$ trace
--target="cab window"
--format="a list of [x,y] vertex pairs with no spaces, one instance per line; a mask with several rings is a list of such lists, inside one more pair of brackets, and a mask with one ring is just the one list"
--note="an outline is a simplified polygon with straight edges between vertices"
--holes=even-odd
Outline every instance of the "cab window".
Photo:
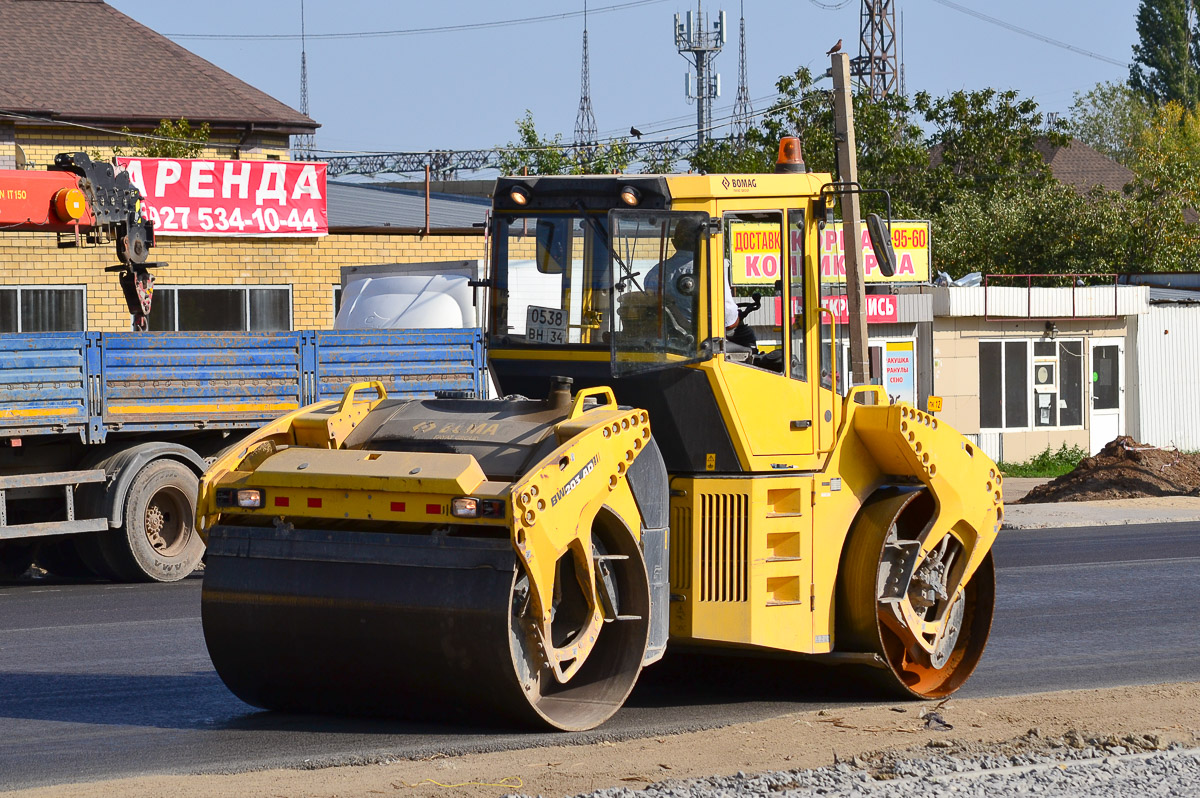
[[787,227],[789,276],[789,289],[788,293],[790,338],[791,342],[790,377],[807,382],[807,359],[806,338],[807,324],[805,312],[805,215],[803,210],[789,210]]
[[608,303],[610,282],[606,222],[604,217],[584,218],[567,214],[523,217],[498,217],[494,223],[493,256],[494,279],[499,290],[492,292],[491,343],[498,346],[531,345],[607,344],[606,334],[612,321]]
[[641,211],[611,211],[609,220],[612,236],[612,293],[611,306],[615,308],[612,353],[613,374],[619,375],[691,362],[707,357],[709,350],[705,345],[705,333],[711,323],[701,304],[707,251],[707,214],[695,212]]
[[754,293],[761,294],[763,307],[773,314],[774,326],[772,332],[758,337],[757,346],[761,354],[747,363],[785,374],[783,358],[789,318],[793,316],[785,304],[787,300],[784,279],[787,272],[786,241],[783,213],[779,211],[727,212],[724,217],[724,251],[725,273],[735,302],[743,302]]

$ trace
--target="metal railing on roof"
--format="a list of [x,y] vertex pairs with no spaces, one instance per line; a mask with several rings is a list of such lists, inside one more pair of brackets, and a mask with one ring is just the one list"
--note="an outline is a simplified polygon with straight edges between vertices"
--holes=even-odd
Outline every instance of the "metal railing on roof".
[[[989,321],[1017,318],[1036,321],[1058,319],[1099,318],[1115,318],[1119,316],[1118,295],[1118,273],[1085,274],[1081,273],[1061,274],[987,274],[984,278],[984,319]],[[1103,309],[1097,307],[1109,294],[1111,289],[1111,313],[1095,311]],[[1024,280],[1025,286],[993,285],[997,280]],[[1070,289],[1069,299],[1060,293],[1064,289]],[[1050,285],[1034,285],[1034,279]],[[1023,292],[1024,312],[1018,312],[1022,301]]]

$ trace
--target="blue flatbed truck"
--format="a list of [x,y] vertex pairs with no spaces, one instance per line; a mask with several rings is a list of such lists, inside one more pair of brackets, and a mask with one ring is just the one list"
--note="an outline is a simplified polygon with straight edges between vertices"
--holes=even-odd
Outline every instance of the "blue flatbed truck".
[[193,527],[197,479],[215,454],[270,419],[315,401],[340,397],[353,382],[380,380],[391,396],[421,398],[443,390],[481,393],[484,377],[482,334],[478,329],[431,330],[157,333],[78,332],[0,335],[0,577],[20,575],[32,562],[63,576],[97,576],[125,581],[172,581],[188,575],[200,562],[204,548]]

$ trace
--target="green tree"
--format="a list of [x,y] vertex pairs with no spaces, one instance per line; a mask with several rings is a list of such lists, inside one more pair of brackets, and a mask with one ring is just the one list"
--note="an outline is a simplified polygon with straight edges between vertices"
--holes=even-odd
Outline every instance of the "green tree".
[[1133,47],[1134,57],[1130,70],[1129,86],[1152,103],[1179,102],[1190,108],[1194,106],[1200,96],[1200,75],[1197,71],[1200,49],[1195,34],[1195,5],[1193,0],[1141,0],[1136,19],[1136,24],[1139,41]]
[[158,127],[149,133],[150,138],[135,134],[126,126],[120,131],[127,136],[128,149],[114,146],[113,152],[115,156],[162,158],[194,158],[201,155],[210,137],[209,123],[205,123],[194,129],[188,121],[182,118],[176,121],[165,119],[161,120]]
[[1132,168],[1138,141],[1151,120],[1152,112],[1143,95],[1133,90],[1129,85],[1107,82],[1098,84],[1089,91],[1075,94],[1069,121],[1069,131],[1074,138],[1126,166]]
[[555,175],[567,173],[568,159],[566,148],[561,144],[561,135],[557,134],[551,139],[538,135],[531,111],[527,109],[523,118],[517,120],[518,140],[507,144],[500,158],[499,167],[502,174],[511,175],[521,174],[542,175]]
[[1129,271],[1136,249],[1135,228],[1130,219],[1135,215],[1135,202],[1119,194],[1098,189],[1086,196],[1053,179],[1034,184],[1013,184],[989,193],[965,193],[946,205],[932,219],[936,269],[958,276],[974,271],[994,274],[1065,273],[1072,274]]
[[917,200],[931,215],[967,194],[979,194],[986,197],[993,192],[1041,185],[1051,178],[1048,166],[1038,147],[1043,140],[1055,147],[1067,143],[1064,120],[1047,128],[1034,100],[1020,98],[1017,92],[985,89],[969,92],[960,90],[936,99],[923,92],[916,95],[914,107],[931,131],[925,142],[933,155],[933,167],[924,173],[924,195]]
[[[789,135],[799,136],[806,165],[811,171],[837,173],[833,125],[832,95],[829,91],[814,88],[811,72],[805,67],[777,80],[778,99],[740,143],[727,139],[709,141],[689,158],[692,168],[705,173],[726,172],[760,173],[772,171],[781,137]],[[859,183],[865,187],[890,189],[897,214],[908,215],[915,211],[911,200],[912,182],[929,163],[920,129],[911,122],[911,109],[905,98],[895,95],[876,103],[865,92],[854,96],[855,131],[858,148]],[[863,203],[869,209],[880,209],[881,202],[868,194]]]
[[1153,117],[1138,139],[1131,165],[1136,177],[1132,190],[1137,216],[1131,221],[1139,228],[1146,259],[1140,270],[1153,271],[1193,270],[1200,257],[1200,226],[1195,222],[1200,204],[1200,109],[1184,107],[1181,103],[1169,102],[1155,109]]
[[527,174],[534,175],[551,175],[623,172],[627,170],[631,159],[632,151],[626,139],[620,139],[586,148],[578,148],[563,144],[560,133],[551,138],[538,134],[531,110],[527,109],[523,118],[517,120],[518,140],[507,144],[500,157],[498,167],[502,174],[511,175]]
[[625,137],[591,147],[573,149],[571,155],[571,174],[606,174],[627,172],[632,158],[632,149]]

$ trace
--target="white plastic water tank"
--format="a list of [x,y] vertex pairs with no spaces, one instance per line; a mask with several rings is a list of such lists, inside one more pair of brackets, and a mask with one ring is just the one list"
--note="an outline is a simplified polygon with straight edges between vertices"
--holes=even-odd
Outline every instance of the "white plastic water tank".
[[444,275],[401,275],[365,276],[353,280],[346,285],[334,326],[338,330],[434,328],[468,328],[477,326],[472,289],[466,276]]

